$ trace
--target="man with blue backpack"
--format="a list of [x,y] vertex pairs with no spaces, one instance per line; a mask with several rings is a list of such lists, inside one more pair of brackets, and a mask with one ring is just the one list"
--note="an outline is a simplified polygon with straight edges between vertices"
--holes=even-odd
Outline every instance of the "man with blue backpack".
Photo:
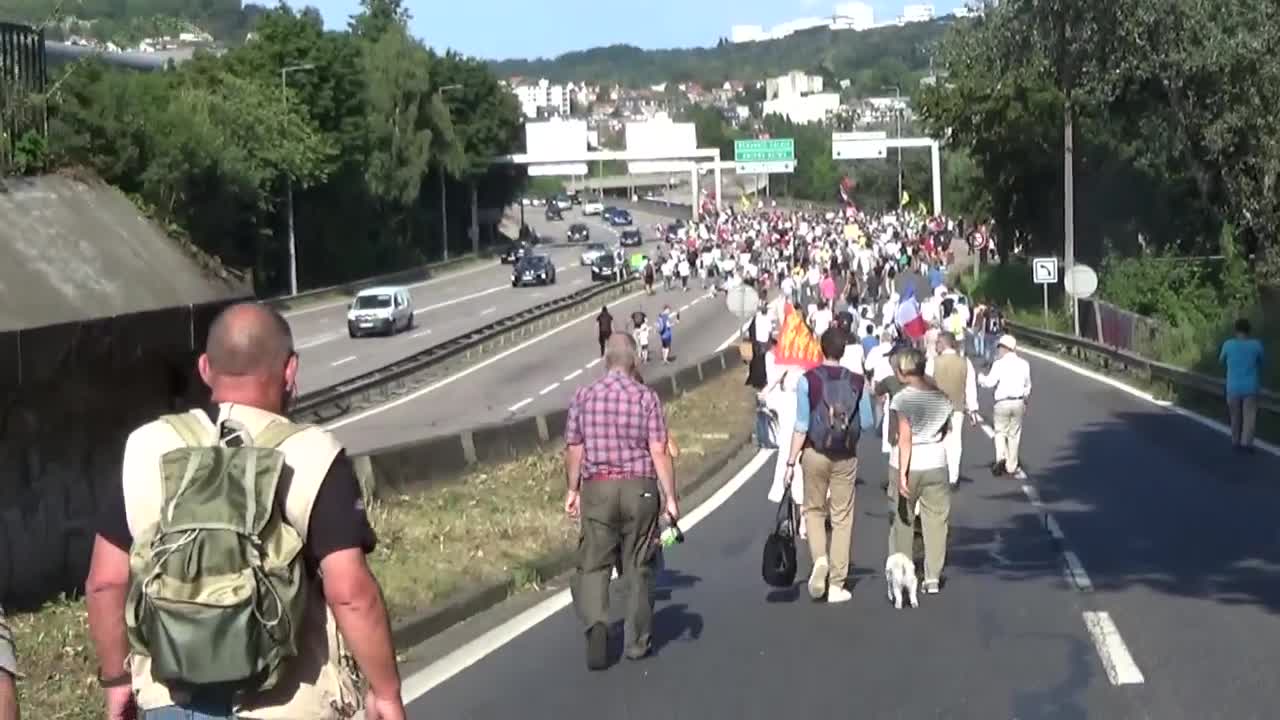
[[[857,464],[857,447],[861,434],[859,406],[865,383],[864,378],[841,366],[840,361],[846,347],[845,333],[837,326],[825,331],[820,340],[823,362],[803,375],[797,384],[797,412],[784,478],[784,486],[791,486],[796,461],[802,462],[804,489],[804,512],[813,567],[808,584],[809,595],[816,601],[825,596],[828,603],[847,602],[852,596],[844,586],[849,573]],[[826,527],[828,519],[832,528],[829,548]]]
[[665,305],[663,310],[659,315],[657,319],[657,330],[659,335],[662,351],[662,361],[665,363],[670,363],[670,355],[673,338],[673,325],[678,319],[678,315],[674,313],[670,305]]

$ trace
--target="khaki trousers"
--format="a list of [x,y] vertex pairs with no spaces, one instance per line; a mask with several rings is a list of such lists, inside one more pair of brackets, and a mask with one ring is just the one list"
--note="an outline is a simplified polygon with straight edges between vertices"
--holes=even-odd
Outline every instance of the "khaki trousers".
[[899,472],[894,468],[890,468],[889,501],[891,512],[889,542],[889,553],[902,553],[914,559],[915,516],[914,507],[917,500],[920,504],[920,521],[924,546],[924,576],[926,580],[938,580],[945,565],[951,503],[951,488],[946,467],[908,472],[908,487],[911,494],[904,502],[898,491]]
[[943,440],[943,444],[947,458],[949,481],[954,485],[959,481],[962,451],[962,444],[965,414],[958,411],[953,413],[947,435]]
[[577,554],[577,572],[570,585],[576,611],[587,627],[609,623],[609,588],[615,561],[620,553],[622,561],[621,579],[625,587],[625,653],[634,656],[644,655],[650,649],[655,577],[654,562],[658,546],[657,535],[661,504],[657,481],[651,478],[585,481],[581,489],[581,531]]
[[995,455],[997,462],[1004,461],[1007,472],[1012,473],[1019,468],[1019,449],[1026,404],[1024,400],[1002,400],[994,403],[993,416]]
[[1228,397],[1227,401],[1230,420],[1232,443],[1237,446],[1251,446],[1254,440],[1257,411],[1257,395],[1243,395],[1239,396]]
[[[855,481],[858,462],[856,457],[835,460],[810,449],[805,449],[801,457],[804,485],[803,510],[811,556],[815,562],[822,557],[827,557],[829,562],[828,585],[834,587],[843,587],[849,572],[855,499]],[[825,524],[828,514],[832,527],[829,545]]]

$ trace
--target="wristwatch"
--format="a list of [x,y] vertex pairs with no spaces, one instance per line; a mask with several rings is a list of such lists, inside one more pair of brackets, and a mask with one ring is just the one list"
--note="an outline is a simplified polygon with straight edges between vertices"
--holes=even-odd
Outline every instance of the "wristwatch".
[[96,678],[100,688],[106,689],[124,686],[131,684],[132,680],[132,675],[130,671],[126,670],[117,676],[109,678],[104,678],[102,674],[101,668],[99,668]]

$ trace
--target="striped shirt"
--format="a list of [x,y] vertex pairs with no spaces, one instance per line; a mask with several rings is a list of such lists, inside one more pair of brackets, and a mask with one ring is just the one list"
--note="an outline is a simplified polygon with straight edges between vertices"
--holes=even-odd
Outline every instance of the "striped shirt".
[[17,666],[12,633],[10,626],[4,614],[3,608],[0,608],[0,670],[16,676],[17,672]]
[[[915,471],[947,467],[945,448],[941,441],[945,430],[950,422],[954,407],[945,394],[937,390],[928,390],[907,386],[895,395],[890,404],[890,409],[906,419],[911,429],[911,439],[912,449],[909,470]],[[890,452],[890,466],[897,468],[897,452]]]

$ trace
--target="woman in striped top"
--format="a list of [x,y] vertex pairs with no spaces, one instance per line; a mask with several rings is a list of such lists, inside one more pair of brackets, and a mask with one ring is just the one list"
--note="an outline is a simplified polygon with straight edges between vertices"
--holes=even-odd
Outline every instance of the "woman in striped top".
[[914,515],[918,509],[921,520],[925,553],[923,592],[930,595],[939,592],[941,572],[945,562],[951,493],[944,439],[949,427],[953,408],[952,403],[925,374],[926,359],[923,353],[915,349],[905,349],[895,354],[891,360],[897,379],[905,386],[893,398],[890,407],[897,429],[896,452],[890,452],[891,478],[888,491],[895,511],[891,520],[891,553],[899,552],[912,556]]

